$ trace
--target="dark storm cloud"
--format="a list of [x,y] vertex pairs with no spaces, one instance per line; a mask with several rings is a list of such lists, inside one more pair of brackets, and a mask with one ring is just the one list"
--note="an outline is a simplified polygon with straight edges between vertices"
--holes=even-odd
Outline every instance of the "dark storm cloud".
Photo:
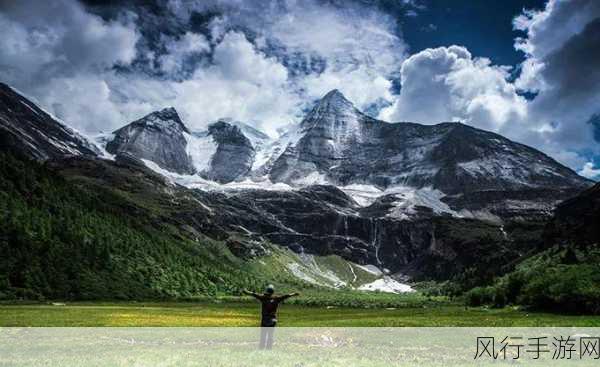
[[600,90],[600,17],[587,24],[582,32],[575,35],[566,42],[563,47],[557,50],[544,59],[545,66],[542,73],[545,80],[554,86],[555,97],[560,103],[585,102],[589,98],[595,98],[589,91]]
[[516,47],[524,52],[527,57],[520,76],[516,83],[522,89],[536,92],[537,96],[532,101],[529,108],[530,120],[540,133],[532,140],[538,145],[542,144],[553,147],[554,155],[560,157],[572,166],[586,165],[588,173],[592,172],[593,162],[586,161],[588,154],[600,156],[600,148],[594,138],[593,124],[587,122],[600,111],[600,2],[593,0],[579,0],[575,1],[551,0],[543,11],[526,13],[515,19],[515,27],[527,32],[527,38],[517,40]]

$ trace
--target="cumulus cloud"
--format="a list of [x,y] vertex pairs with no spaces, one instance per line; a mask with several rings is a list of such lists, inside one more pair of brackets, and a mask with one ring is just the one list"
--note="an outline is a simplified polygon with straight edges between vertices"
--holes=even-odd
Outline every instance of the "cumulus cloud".
[[109,125],[120,117],[120,109],[111,99],[110,85],[102,76],[117,66],[129,65],[136,56],[136,43],[139,37],[134,25],[134,16],[130,13],[121,13],[118,19],[107,21],[89,13],[77,2],[66,0],[57,0],[42,2],[31,0],[4,2],[0,6],[0,32],[2,36],[2,48],[0,52],[0,79],[32,96],[49,111],[81,130],[97,130],[99,126]]
[[300,111],[301,103],[300,98],[289,85],[288,71],[277,59],[267,56],[255,48],[242,33],[229,31],[214,49],[214,64],[207,68],[198,69],[191,79],[172,85],[177,95],[176,104],[186,117],[189,124],[195,128],[202,128],[209,122],[225,116],[231,117],[252,123],[269,133],[274,134],[277,128],[290,123],[290,118]]
[[452,46],[424,50],[409,57],[401,66],[401,94],[394,104],[381,112],[381,118],[390,121],[411,121],[429,124],[433,124],[445,121],[461,121],[485,129],[499,131],[509,122],[522,121],[526,118],[526,100],[517,94],[515,87],[507,81],[508,71],[505,67],[491,65],[490,60],[485,58],[474,58],[466,48],[458,46]]
[[188,59],[210,52],[211,48],[207,39],[204,35],[191,32],[186,32],[185,34],[174,40],[165,41],[165,53],[160,55],[157,60],[160,67],[161,71],[168,75],[178,77],[183,77],[182,73],[186,71],[186,67],[190,65],[194,65],[194,63],[190,63]]
[[[473,57],[464,47],[454,46],[425,50],[411,56],[401,64],[401,92],[393,105],[381,111],[380,117],[390,120],[406,120],[425,123],[437,123],[441,121],[462,121],[474,126],[498,132],[515,140],[534,146],[575,169],[581,170],[588,161],[587,157],[600,154],[596,124],[590,122],[600,111],[600,2],[592,0],[569,1],[563,0],[550,0],[542,11],[525,11],[514,19],[515,28],[526,33],[526,37],[516,39],[515,47],[524,53],[525,59],[518,71],[518,77],[513,81],[509,74],[510,68],[491,64],[488,59]],[[521,96],[522,92],[532,92],[536,95],[531,101]]]
[[406,46],[397,33],[398,26],[394,18],[375,9],[345,1],[342,6],[316,0],[296,1],[266,1],[259,7],[254,3],[235,0],[212,0],[197,2],[170,0],[168,5],[179,17],[186,21],[196,12],[212,11],[221,14],[210,22],[212,42],[217,42],[230,30],[243,30],[253,36],[253,43],[260,51],[281,61],[290,71],[290,84],[302,93],[307,100],[314,100],[335,87],[349,96],[359,107],[364,108],[380,99],[391,101],[391,79],[396,75],[398,66],[406,56]]
[[[532,124],[537,122],[539,135],[537,144],[546,148],[552,155],[571,151],[579,155],[600,155],[599,142],[594,140],[594,124],[587,123],[600,111],[600,2],[591,0],[568,1],[560,0],[550,0],[544,9],[536,12],[528,11],[514,20],[515,28],[527,32],[527,37],[516,41],[516,47],[524,52],[526,56],[522,72],[514,84],[520,89],[537,92],[537,96],[528,106],[529,120]],[[580,169],[583,159],[578,159],[578,165],[571,166]]]
[[231,31],[215,47],[213,56],[214,62],[206,67],[198,68],[191,77],[182,80],[160,79],[141,73],[119,73],[108,71],[98,74],[83,74],[67,78],[54,78],[39,89],[39,101],[56,115],[66,121],[75,122],[75,127],[85,132],[109,131],[155,110],[168,106],[174,106],[190,128],[197,130],[204,129],[208,123],[225,116],[231,116],[241,120],[250,122],[270,133],[283,124],[289,123],[288,117],[300,112],[301,99],[288,87],[287,69],[273,58],[268,57],[256,49],[243,34]]

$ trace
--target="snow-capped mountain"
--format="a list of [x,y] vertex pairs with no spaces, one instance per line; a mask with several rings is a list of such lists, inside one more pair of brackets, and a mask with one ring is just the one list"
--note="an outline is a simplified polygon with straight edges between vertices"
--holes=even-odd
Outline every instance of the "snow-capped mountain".
[[339,91],[335,90],[327,94],[313,109],[301,123],[302,135],[296,144],[289,145],[283,153],[275,162],[269,175],[272,180],[290,183],[304,182],[308,175],[336,185],[368,184],[383,188],[401,185],[420,188],[431,187],[450,195],[486,190],[513,190],[528,189],[586,187],[589,183],[572,171],[537,150],[511,141],[499,135],[457,123],[443,123],[433,126],[410,123],[388,123],[371,118],[358,111]]
[[362,146],[366,137],[366,130],[370,125],[383,123],[362,114],[339,91],[335,90],[330,92],[322,98],[303,120],[300,124],[300,133],[297,140],[290,143],[274,163],[269,175],[272,180],[286,182],[292,184],[305,184],[308,177],[324,182],[329,182],[337,184],[364,183],[354,179],[354,177],[344,181],[338,179],[335,170],[340,168],[351,152],[362,150]]
[[[170,107],[152,113],[113,132],[112,137],[102,137],[106,143],[106,149],[108,153],[116,155],[127,154],[143,161],[150,165],[157,165],[159,169],[182,175],[196,175],[205,179],[221,183],[227,183],[246,176],[250,171],[254,162],[255,154],[253,143],[259,146],[260,141],[269,138],[257,130],[238,122],[234,124],[221,120],[210,125],[206,131],[192,132],[185,126],[174,108]],[[252,141],[241,131],[240,124],[252,139]]]
[[0,142],[2,146],[9,147],[15,151],[37,160],[44,160],[73,155],[84,155],[95,156],[101,152],[84,137],[58,120],[7,85],[0,82]]
[[106,149],[109,153],[117,155],[127,154],[143,160],[148,160],[153,162],[164,169],[182,174],[194,174],[196,171],[187,150],[187,142],[185,134],[189,135],[189,131],[179,117],[175,109],[171,107],[152,113],[113,132],[114,138],[107,143]]
[[[123,135],[128,136],[141,127],[150,126],[154,135],[144,136],[137,151],[131,148],[125,149],[135,156],[153,161],[163,168],[178,173],[199,172],[202,177],[223,183],[250,178],[258,181],[267,179],[297,187],[312,184],[330,184],[342,187],[353,185],[369,185],[380,190],[397,187],[429,188],[453,195],[485,191],[503,191],[583,188],[589,186],[588,181],[537,150],[511,141],[499,135],[458,123],[443,123],[436,125],[423,125],[412,123],[388,123],[374,119],[362,113],[338,91],[334,90],[321,99],[298,126],[292,127],[278,139],[271,139],[265,134],[240,122],[221,120],[209,126],[207,131],[190,133],[177,116],[174,131],[182,136],[173,144],[155,144],[159,136],[172,139],[169,129],[156,130],[156,116],[166,116],[163,111],[152,114],[115,132],[116,138],[108,145],[109,151],[114,151],[113,145],[122,145]],[[154,159],[147,152],[149,146],[160,148],[158,156]],[[135,133],[129,145],[137,147]],[[177,163],[186,165],[187,169],[176,169]],[[171,163],[167,164],[165,156],[170,157]],[[169,113],[176,116],[176,112],[170,108]]]
[[[115,139],[108,144],[107,151],[115,151],[114,146],[122,146],[131,155],[154,162],[160,168],[177,174],[174,179],[185,185],[210,189],[221,184],[220,189],[272,188],[274,183],[292,189],[317,184],[335,185],[353,197],[358,204],[400,219],[409,219],[423,214],[421,208],[432,210],[433,214],[484,218],[498,221],[502,217],[549,215],[556,203],[588,187],[591,183],[541,152],[498,135],[459,123],[441,123],[437,125],[422,125],[414,123],[389,123],[371,118],[360,111],[338,91],[334,90],[324,96],[298,125],[291,126],[276,140],[244,123],[222,118],[203,132],[189,132],[172,109],[154,113],[115,132]],[[144,131],[140,145],[134,141],[140,134],[138,130]],[[158,129],[162,120],[168,128]]]
[[[404,220],[427,217],[431,215],[480,218],[501,222],[506,218],[549,216],[558,202],[574,195],[592,183],[537,150],[511,141],[499,135],[456,123],[444,123],[429,126],[412,123],[388,123],[374,119],[362,113],[338,91],[334,90],[319,101],[300,124],[289,126],[277,140],[242,122],[224,119],[210,125],[206,131],[190,131],[172,107],[154,112],[103,137],[106,151],[131,162],[136,159],[185,186],[207,190],[238,191],[253,189],[276,190],[297,190],[310,185],[323,184],[336,186],[352,198],[364,213]],[[58,158],[72,154],[99,155],[100,150],[8,87],[2,85],[1,116],[2,140],[37,159]]]

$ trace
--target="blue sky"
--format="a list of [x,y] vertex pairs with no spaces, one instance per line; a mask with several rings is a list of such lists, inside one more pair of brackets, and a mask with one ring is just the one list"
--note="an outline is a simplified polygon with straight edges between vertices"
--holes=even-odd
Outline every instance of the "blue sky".
[[524,36],[523,32],[516,31],[512,24],[513,18],[525,9],[543,9],[545,4],[544,0],[532,0],[518,1],[514,0],[498,1],[472,1],[460,0],[456,1],[431,0],[420,3],[425,7],[414,11],[415,16],[403,16],[401,22],[405,40],[410,46],[411,52],[416,52],[426,48],[445,46],[454,44],[463,45],[474,55],[488,57],[496,64],[507,65],[517,65],[524,60],[524,55],[513,47],[513,39],[519,35]]
[[600,0],[500,1],[384,0],[260,0],[151,0],[55,0],[43,1],[0,2],[0,31],[3,35],[0,51],[0,79],[22,90],[64,121],[87,134],[110,131],[152,111],[173,105],[191,129],[201,129],[221,116],[243,120],[275,136],[279,129],[299,121],[315,100],[337,87],[358,107],[386,121],[408,121],[431,124],[447,121],[459,121],[498,133],[537,148],[588,177],[600,176],[600,122]]

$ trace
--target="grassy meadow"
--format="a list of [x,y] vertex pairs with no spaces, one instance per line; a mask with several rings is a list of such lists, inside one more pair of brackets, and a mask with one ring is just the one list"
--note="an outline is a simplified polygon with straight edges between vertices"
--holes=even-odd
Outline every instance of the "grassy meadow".
[[[5,304],[0,306],[0,326],[62,327],[71,326],[94,327],[98,326],[117,327],[180,327],[257,326],[259,321],[259,304],[248,299],[231,300],[208,300],[181,303],[141,302],[96,303],[87,302],[44,304]],[[431,327],[454,326],[487,327],[495,326],[502,327],[576,326],[600,327],[600,316],[583,316],[530,312],[511,307],[499,309],[482,307],[467,307],[449,302],[418,303],[409,301],[398,307],[361,307],[311,306],[300,304],[285,304],[280,307],[279,316],[280,326],[301,327],[309,326],[332,327],[347,327],[351,326],[370,327]]]

